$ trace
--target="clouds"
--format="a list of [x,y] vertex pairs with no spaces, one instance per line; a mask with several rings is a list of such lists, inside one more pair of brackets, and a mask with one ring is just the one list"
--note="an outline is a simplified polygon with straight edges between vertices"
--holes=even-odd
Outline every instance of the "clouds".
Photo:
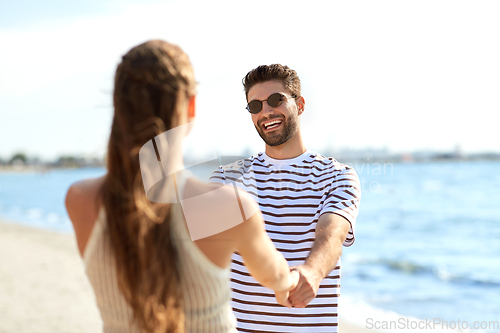
[[[244,109],[245,102],[240,81],[246,72],[259,64],[279,62],[295,67],[302,79],[307,108],[302,121],[305,140],[317,147],[330,145],[343,147],[388,146],[396,150],[435,148],[450,149],[458,142],[467,150],[499,150],[493,139],[495,115],[500,107],[499,91],[500,57],[499,45],[500,23],[497,19],[500,7],[496,2],[442,1],[403,2],[399,1],[357,2],[288,2],[173,1],[160,3],[109,3],[105,11],[74,18],[62,17],[25,26],[0,30],[0,143],[0,157],[21,148],[45,157],[65,152],[82,153],[105,148],[111,118],[111,94],[113,73],[121,55],[133,46],[148,39],[161,38],[178,44],[190,55],[199,82],[198,123],[218,129],[214,135],[224,149],[235,151],[249,144],[254,151],[263,147]],[[65,139],[44,142],[48,131]],[[26,139],[8,140],[24,132]],[[19,126],[19,117],[27,121]]]

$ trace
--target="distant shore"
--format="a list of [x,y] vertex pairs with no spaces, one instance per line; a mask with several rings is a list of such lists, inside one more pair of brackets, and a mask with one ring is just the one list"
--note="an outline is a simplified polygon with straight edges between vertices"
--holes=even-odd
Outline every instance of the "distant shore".
[[[88,167],[81,167],[77,166],[71,167],[49,166],[41,165],[28,165],[20,166],[4,165],[0,165],[0,173],[44,173],[61,170],[68,170],[75,169],[90,168]],[[94,166],[91,168],[104,168],[104,166]]]
[[[0,312],[2,320],[0,322],[0,332],[7,332],[26,333],[30,332],[49,333],[57,332],[78,333],[89,333],[102,332],[102,322],[95,301],[92,289],[85,275],[83,263],[78,252],[74,235],[66,234],[43,230],[8,222],[0,221],[0,290]],[[341,333],[377,333],[373,330],[369,330],[341,321]]]
[[[429,163],[448,163],[479,162],[500,162],[500,155],[482,156],[472,156],[459,158],[446,156],[442,157],[437,156],[431,157],[414,157],[410,156],[402,157],[401,156],[384,158],[378,157],[354,158],[338,157],[333,155],[335,159],[344,164],[351,165],[361,165],[369,163],[374,164],[396,164]],[[0,165],[0,173],[27,173],[32,172],[39,173],[43,173],[60,170],[66,170],[88,168],[105,168],[105,164],[63,166],[46,164],[32,165]],[[210,161],[201,164],[206,165],[211,165],[215,170],[220,164],[216,161]],[[237,158],[245,158],[240,156],[235,156],[235,159],[222,158],[223,164],[227,164],[232,162]],[[324,156],[332,156],[327,154]]]
[[[27,173],[31,172],[42,173],[48,172],[56,170],[67,169],[73,169],[71,168],[53,167],[41,165],[25,165],[21,166],[17,165],[18,166],[6,165],[0,165],[0,173]],[[77,168],[79,167],[74,167]]]

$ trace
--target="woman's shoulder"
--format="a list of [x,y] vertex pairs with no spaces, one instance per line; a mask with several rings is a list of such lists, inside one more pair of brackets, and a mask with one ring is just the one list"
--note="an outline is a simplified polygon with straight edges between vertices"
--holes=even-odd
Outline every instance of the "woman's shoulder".
[[222,196],[225,198],[234,198],[238,197],[245,202],[250,201],[255,202],[249,194],[243,190],[234,186],[233,184],[207,183],[200,180],[195,177],[188,178],[185,188],[184,197],[186,198],[190,198],[195,196],[204,195],[204,198],[211,198],[211,196],[218,197]]
[[238,230],[246,224],[251,223],[262,223],[262,219],[258,205],[251,195],[239,188],[230,184],[226,185],[218,184],[208,184],[191,177],[185,187],[183,209],[186,216],[191,217],[196,221],[198,220],[203,221],[203,225],[207,226],[212,226],[220,232],[231,229]]
[[72,210],[84,208],[89,208],[87,207],[81,207],[90,204],[95,205],[99,190],[101,187],[105,179],[105,175],[101,177],[81,180],[74,183],[70,186],[67,192],[65,201],[67,208],[70,208]]
[[241,205],[243,210],[246,212],[248,217],[252,216],[258,210],[258,205],[251,195],[242,189],[230,184],[225,185],[216,183],[206,183],[197,179],[192,176],[186,184],[184,192],[184,199],[188,199],[197,197],[206,202],[212,203],[215,205],[214,210],[218,210],[225,204],[234,204]]
[[227,268],[230,263],[232,253],[240,248],[243,240],[253,238],[260,232],[264,230],[262,217],[257,205],[247,193],[235,187],[231,184],[227,185],[217,184],[208,184],[193,177],[188,179],[184,188],[182,208],[190,234],[195,243],[208,259],[221,268]]
[[65,204],[68,215],[73,225],[75,232],[80,253],[82,254],[89,236],[99,212],[100,205],[98,195],[101,187],[105,179],[105,176],[101,176],[103,177],[82,180],[74,183],[68,189],[65,200]]

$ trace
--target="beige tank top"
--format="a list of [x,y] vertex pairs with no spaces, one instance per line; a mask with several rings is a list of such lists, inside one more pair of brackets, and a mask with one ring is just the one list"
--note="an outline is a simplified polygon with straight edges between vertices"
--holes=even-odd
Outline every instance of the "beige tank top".
[[[229,268],[223,269],[211,262],[191,240],[186,227],[180,204],[173,204],[171,212],[172,234],[172,240],[179,253],[179,262],[180,286],[182,290],[184,302],[185,321],[186,333],[237,333],[236,326],[236,320],[230,305]],[[94,290],[97,303],[103,322],[103,333],[139,332],[132,320],[132,310],[119,290],[117,283],[116,270],[110,242],[105,232],[107,228],[105,210],[101,208],[84,252],[84,261],[87,275]],[[180,176],[176,176],[179,198],[183,198],[184,185],[190,173],[182,172]]]

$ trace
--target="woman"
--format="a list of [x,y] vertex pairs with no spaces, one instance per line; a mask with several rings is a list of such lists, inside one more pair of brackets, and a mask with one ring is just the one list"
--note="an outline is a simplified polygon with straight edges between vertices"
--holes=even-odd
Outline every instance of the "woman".
[[[261,284],[274,290],[279,303],[289,307],[288,294],[298,283],[298,274],[290,271],[286,261],[276,249],[264,229],[262,217],[254,202],[246,195],[240,195],[240,207],[253,207],[257,213],[236,226],[202,239],[191,241],[181,205],[155,203],[148,200],[144,189],[139,160],[139,151],[143,145],[162,133],[192,121],[195,115],[195,81],[189,58],[176,46],[158,40],[147,42],[133,48],[124,56],[116,71],[114,91],[114,115],[107,156],[107,174],[101,178],[85,180],[71,185],[66,198],[67,211],[74,227],[79,249],[86,266],[86,271],[94,291],[104,324],[104,332],[194,332],[213,333],[236,332],[235,319],[230,306],[229,268],[232,252],[239,251],[251,273]],[[214,188],[191,177],[184,171],[173,176],[179,200],[205,193],[204,200],[215,200]],[[217,188],[217,201],[234,198],[234,191],[230,188]],[[217,208],[204,210],[207,221],[216,218]],[[171,161],[181,160],[176,152],[168,155]]]

